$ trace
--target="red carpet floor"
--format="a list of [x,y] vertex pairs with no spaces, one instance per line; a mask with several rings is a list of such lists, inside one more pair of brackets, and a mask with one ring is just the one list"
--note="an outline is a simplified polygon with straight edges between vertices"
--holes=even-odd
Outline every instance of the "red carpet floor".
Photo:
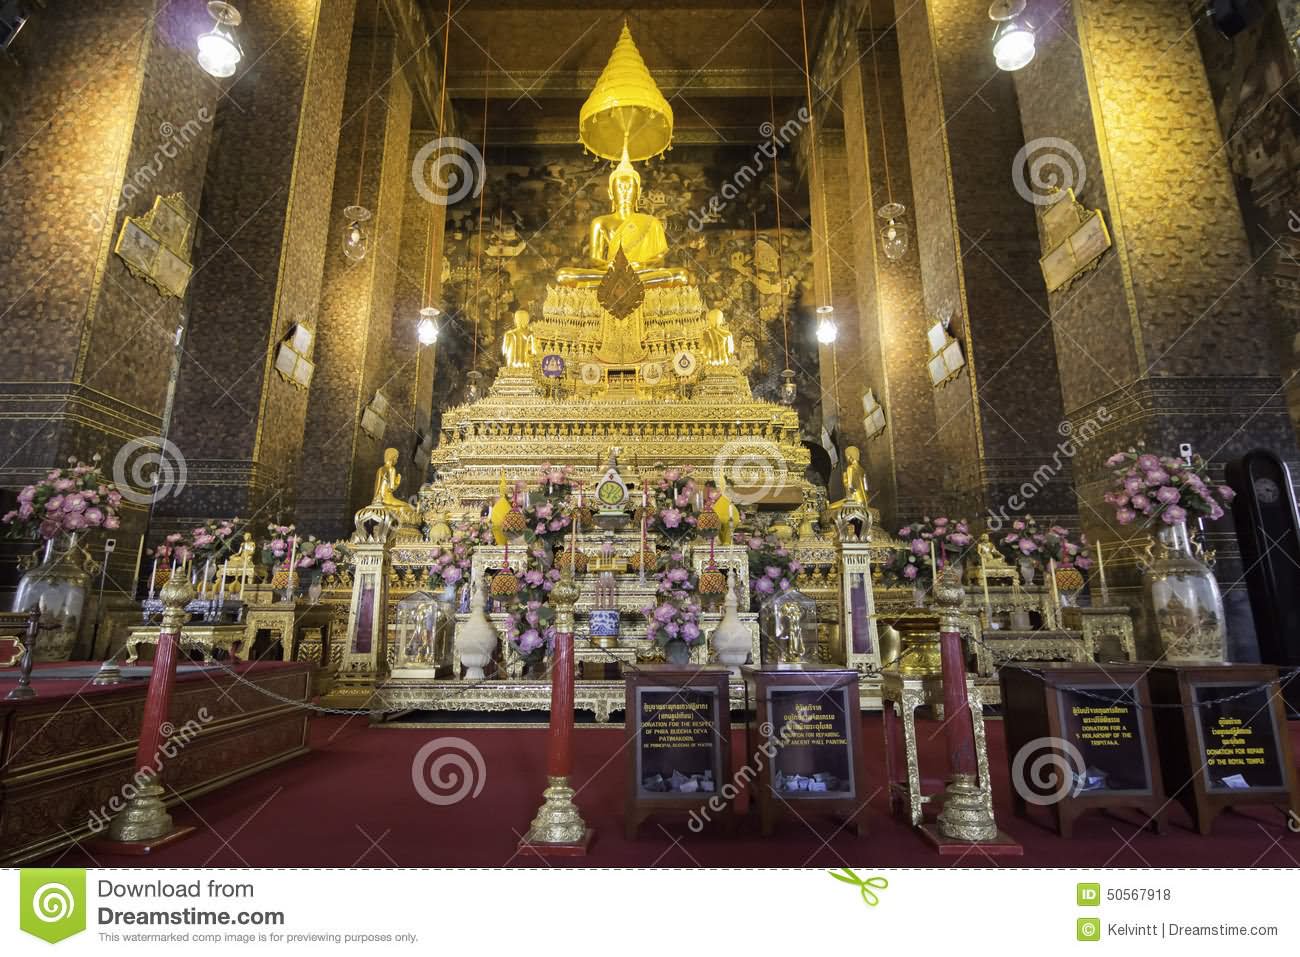
[[[101,866],[235,867],[548,866],[515,854],[515,846],[537,807],[544,778],[545,729],[367,727],[364,718],[321,718],[313,722],[313,753],[175,809],[176,821],[198,825],[196,835],[145,858],[92,857],[76,846],[57,857],[62,865]],[[784,823],[770,840],[758,835],[756,816],[745,817],[733,839],[714,832],[691,833],[684,816],[649,821],[637,841],[624,840],[621,814],[627,772],[620,728],[579,727],[575,733],[578,803],[597,836],[589,857],[564,862],[567,866],[670,867],[809,866],[1078,866],[1083,867],[1300,866],[1300,835],[1289,835],[1280,813],[1262,810],[1220,816],[1211,838],[1195,835],[1180,807],[1173,810],[1171,832],[1161,837],[1116,818],[1097,814],[1081,819],[1071,840],[1059,839],[1046,825],[1012,817],[1001,721],[987,722],[999,825],[1024,845],[1024,857],[939,858],[910,826],[888,816],[884,790],[880,717],[863,718],[871,798],[868,835],[858,840],[829,819]],[[412,760],[424,744],[444,735],[465,738],[481,751],[486,771],[480,793],[451,806],[434,806],[421,798],[412,781]],[[922,743],[932,770],[942,768],[941,737]],[[736,731],[734,754],[744,754],[743,733]],[[1292,740],[1300,745],[1300,722],[1292,722]]]

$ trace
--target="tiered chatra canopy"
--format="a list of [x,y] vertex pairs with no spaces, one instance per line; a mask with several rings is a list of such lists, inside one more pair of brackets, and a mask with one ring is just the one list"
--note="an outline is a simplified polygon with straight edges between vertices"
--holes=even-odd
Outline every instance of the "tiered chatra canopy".
[[618,162],[625,154],[632,161],[642,161],[661,154],[671,145],[673,126],[673,112],[648,70],[633,40],[628,27],[625,23],[609,60],[580,112],[580,139],[585,147],[602,158]]

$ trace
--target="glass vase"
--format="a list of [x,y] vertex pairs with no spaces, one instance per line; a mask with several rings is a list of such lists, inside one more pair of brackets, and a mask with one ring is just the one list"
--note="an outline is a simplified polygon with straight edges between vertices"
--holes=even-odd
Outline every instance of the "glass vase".
[[83,565],[84,557],[75,532],[47,540],[41,563],[26,572],[20,581],[12,611],[23,613],[39,607],[43,626],[33,657],[36,662],[60,662],[69,660],[77,639],[90,578]]
[[1164,659],[1173,662],[1200,661],[1224,661],[1226,657],[1226,632],[1223,603],[1218,583],[1209,567],[1193,554],[1185,522],[1162,526],[1157,532],[1152,559],[1144,571],[1144,612],[1148,627],[1155,637]]

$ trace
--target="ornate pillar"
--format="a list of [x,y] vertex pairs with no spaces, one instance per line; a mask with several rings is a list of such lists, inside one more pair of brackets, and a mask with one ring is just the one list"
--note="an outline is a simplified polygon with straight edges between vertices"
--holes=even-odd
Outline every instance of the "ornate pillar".
[[[211,22],[199,0],[124,0],[113,4],[43,4],[34,8],[4,67],[7,101],[0,165],[4,168],[0,215],[9,227],[0,233],[0,271],[7,289],[0,327],[6,342],[0,353],[0,448],[5,449],[0,481],[13,488],[38,478],[73,454],[87,460],[98,450],[110,471],[119,448],[138,439],[155,449],[164,425],[177,329],[184,323],[183,299],[165,294],[132,272],[113,250],[126,217],[147,215],[157,196],[178,194],[192,217],[198,207],[220,87],[195,64],[195,23]],[[118,546],[109,565],[108,584],[126,587],[134,568],[149,489],[140,487],[125,504]],[[202,275],[203,251],[184,241],[180,249]]]
[[[857,302],[857,269],[852,226],[854,211],[849,186],[850,172],[846,161],[845,138],[843,129],[823,129],[823,117],[819,115],[812,129],[816,140],[801,141],[803,169],[809,184],[815,300],[810,306],[832,305],[839,336],[834,344],[820,344],[818,349],[822,402],[822,423],[833,436],[836,429],[840,430],[839,452],[847,445],[863,445],[862,417],[854,411],[860,407],[860,385],[864,375]],[[814,332],[819,319],[815,313],[808,317]]]
[[[388,426],[392,433],[385,440],[401,453],[397,467],[404,478],[402,483],[414,491],[427,480],[428,452],[433,448],[432,421],[434,371],[438,356],[438,345],[424,346],[418,342],[417,325],[420,309],[429,304],[443,309],[441,297],[442,254],[446,211],[446,205],[431,201],[417,189],[413,178],[407,177],[403,201],[401,241],[398,256],[392,313],[391,342],[387,368],[391,383],[389,401],[400,413],[389,418]],[[408,155],[414,157],[428,144],[439,139],[436,131],[413,132],[408,142]]]
[[1017,196],[1011,174],[1012,162],[1023,142],[1012,77],[994,66],[990,48],[992,29],[984,0],[896,0],[897,28],[918,241],[927,324],[947,318],[967,360],[961,373],[935,392],[936,432],[929,444],[946,463],[945,500],[972,519],[989,509],[996,513],[1036,475],[1043,477],[1029,510],[1048,519],[1075,513],[1069,459],[1055,460],[1063,419],[1056,353],[1041,272],[1032,208]]
[[[939,507],[941,476],[932,439],[936,432],[933,389],[927,374],[927,321],[915,235],[915,217],[896,37],[893,27],[875,32],[853,30],[843,45],[844,54],[834,66],[844,117],[846,155],[853,212],[852,225],[857,263],[856,283],[863,362],[863,379],[851,383],[844,414],[862,418],[862,395],[869,387],[885,412],[885,432],[868,440],[863,456],[876,507],[888,529]],[[903,222],[910,232],[909,249],[900,260],[889,260],[881,245],[879,211],[892,200],[907,208]]]
[[279,346],[299,323],[314,328],[327,240],[334,240],[328,208],[342,106],[345,60],[356,0],[292,0],[284,3],[247,5],[240,29],[250,60],[218,105],[217,140],[208,164],[197,249],[198,263],[176,397],[175,425],[170,436],[186,459],[189,475],[184,493],[162,510],[180,521],[220,515],[258,515],[259,522],[274,518],[290,497],[301,447],[307,388],[275,370]]
[[390,575],[389,552],[396,525],[395,519],[381,506],[363,508],[356,518],[355,531],[350,543],[353,556],[353,587],[347,627],[338,664],[336,681],[327,698],[332,706],[365,707],[387,670],[387,588]]
[[[1052,326],[1062,356],[1061,380],[1066,412],[1076,434],[1089,433],[1074,463],[1084,525],[1091,535],[1115,540],[1132,533],[1114,525],[1113,509],[1100,500],[1112,478],[1103,461],[1115,450],[1144,440],[1152,450],[1175,454],[1187,442],[1216,469],[1254,447],[1270,446],[1296,467],[1297,451],[1269,334],[1262,327],[1271,319],[1249,244],[1188,7],[1154,0],[1074,0],[1054,15],[1055,32],[1041,37],[1037,59],[1015,77],[1030,160],[1052,163],[1088,209],[1100,209],[1114,242],[1093,270],[1049,298]],[[1226,521],[1210,533],[1210,545],[1219,551],[1219,577],[1230,584],[1241,579],[1235,540]],[[1110,548],[1106,566],[1135,584],[1136,550]],[[1244,588],[1226,590],[1230,617],[1235,603],[1245,604]],[[1229,631],[1250,634],[1248,609]],[[1116,589],[1129,602],[1135,591]],[[1238,646],[1231,657],[1250,652]]]
[[[404,203],[411,176],[408,158],[412,96],[398,56],[398,41],[386,19],[354,33],[329,224],[330,240],[320,301],[315,374],[308,406],[298,483],[297,524],[325,538],[345,534],[355,511],[370,500],[370,480],[389,442],[388,431],[411,427],[409,408],[396,401],[394,383],[413,373],[419,351],[397,354],[391,333],[395,320],[414,324],[414,316],[393,316]],[[346,220],[344,208],[355,205],[366,207],[373,217],[363,225],[370,235],[366,258],[354,263],[342,254],[341,239]]]

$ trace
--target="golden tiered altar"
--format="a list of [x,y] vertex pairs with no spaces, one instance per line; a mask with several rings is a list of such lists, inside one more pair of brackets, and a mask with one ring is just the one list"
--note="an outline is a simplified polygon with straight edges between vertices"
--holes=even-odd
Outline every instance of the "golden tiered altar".
[[[911,589],[882,589],[874,573],[899,542],[877,527],[857,449],[846,450],[842,498],[832,503],[804,477],[810,460],[794,409],[754,398],[738,363],[726,317],[707,303],[687,272],[669,265],[663,224],[638,208],[642,179],[631,163],[664,151],[671,139],[672,115],[625,30],[581,117],[582,141],[591,151],[617,163],[609,178],[610,212],[592,220],[586,261],[558,270],[545,292],[540,319],[521,309],[501,341],[502,365],[488,392],[444,413],[431,476],[413,509],[392,495],[401,482],[387,459],[376,478],[375,501],[357,514],[348,574],[348,612],[326,654],[335,679],[327,703],[384,710],[541,710],[550,706],[543,659],[527,660],[507,630],[518,626],[520,582],[561,564],[553,517],[569,515],[579,526],[564,533],[563,549],[591,564],[573,569],[580,596],[574,612],[575,705],[605,720],[625,700],[620,670],[665,657],[649,614],[665,583],[647,565],[682,551],[699,582],[726,576],[737,600],[727,621],[728,658],[719,657],[723,608],[703,609],[689,658],[696,662],[764,661],[771,637],[750,597],[750,528],[736,529],[734,502],[764,512],[766,539],[799,564],[788,575],[811,619],[796,619],[793,632],[814,660],[859,671],[863,707],[879,707],[882,649],[891,620],[907,633],[938,632],[937,616],[915,609]],[[988,581],[969,589],[961,629],[982,672],[993,670],[983,622],[1038,607],[1044,634],[1020,635],[999,628],[998,653],[1075,657],[1091,649],[1082,632],[1067,632],[1043,594]],[[689,545],[665,528],[648,529],[654,489],[683,468],[693,470],[696,495],[723,496],[718,506],[675,502],[698,518],[699,536]],[[475,540],[468,575],[443,576],[454,526],[481,528],[489,515],[494,543]],[[905,674],[926,674],[928,653],[924,642],[902,649]],[[562,468],[561,495],[538,473]],[[546,507],[525,521],[530,494]],[[732,704],[740,707],[743,691],[737,667]],[[615,621],[613,635],[595,626]]]

